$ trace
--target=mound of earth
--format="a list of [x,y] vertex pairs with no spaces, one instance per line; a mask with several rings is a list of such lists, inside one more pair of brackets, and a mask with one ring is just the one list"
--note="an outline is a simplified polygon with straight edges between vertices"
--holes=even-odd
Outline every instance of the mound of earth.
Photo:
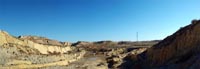
[[148,49],[144,52],[142,54],[138,55],[138,62],[132,67],[137,68],[142,68],[147,69],[151,68],[166,69],[199,69],[200,67],[200,20],[193,20],[191,24],[187,26],[182,28],[175,33],[173,35],[169,36],[162,41],[152,47]]

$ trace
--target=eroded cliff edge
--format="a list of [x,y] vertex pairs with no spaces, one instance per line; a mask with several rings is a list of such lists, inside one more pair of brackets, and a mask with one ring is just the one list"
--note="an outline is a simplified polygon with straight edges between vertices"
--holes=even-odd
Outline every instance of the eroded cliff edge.
[[182,28],[173,34],[174,35],[169,36],[162,41],[152,47],[148,49],[144,52],[142,54],[138,55],[138,60],[134,66],[132,67],[137,67],[146,69],[153,68],[159,68],[170,69],[174,69],[179,68],[179,69],[200,68],[200,63],[199,59],[200,55],[200,20],[193,20],[191,24],[187,26]]
[[20,39],[16,37],[10,35],[6,32],[1,30],[0,33],[0,55],[1,53],[0,60],[0,69],[13,69],[30,68],[42,68],[52,66],[58,66],[69,65],[69,64],[82,58],[86,52],[83,50],[75,50],[77,49],[70,46],[54,45],[50,45],[40,44],[27,39]]

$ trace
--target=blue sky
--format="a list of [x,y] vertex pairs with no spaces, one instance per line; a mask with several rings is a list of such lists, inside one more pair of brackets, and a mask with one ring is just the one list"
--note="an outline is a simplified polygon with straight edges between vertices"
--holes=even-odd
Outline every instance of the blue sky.
[[74,42],[79,41],[91,41],[108,40],[119,41],[123,40],[128,41],[136,41],[136,32],[139,32],[139,40],[149,40],[162,39],[170,35],[176,31],[181,27],[190,24],[191,20],[196,19],[200,19],[200,0],[0,0],[0,29],[4,30],[15,36],[24,35],[31,35],[44,36],[53,39],[64,41]]

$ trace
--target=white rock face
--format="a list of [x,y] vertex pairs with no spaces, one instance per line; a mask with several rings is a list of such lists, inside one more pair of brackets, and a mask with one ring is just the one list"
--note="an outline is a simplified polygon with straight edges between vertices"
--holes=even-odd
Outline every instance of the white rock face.
[[66,47],[56,46],[50,45],[46,45],[35,43],[29,40],[25,40],[21,39],[20,40],[16,38],[11,36],[6,32],[1,30],[0,33],[0,46],[4,45],[2,44],[11,43],[18,44],[24,46],[28,46],[32,48],[36,49],[42,54],[57,53],[62,53],[60,54],[65,53],[66,53],[72,50],[71,47],[67,46]]
[[62,42],[56,40],[45,38],[47,37],[34,36],[19,36],[18,38],[20,39],[34,41],[32,42],[37,43],[45,45],[51,45],[62,46],[63,45]]

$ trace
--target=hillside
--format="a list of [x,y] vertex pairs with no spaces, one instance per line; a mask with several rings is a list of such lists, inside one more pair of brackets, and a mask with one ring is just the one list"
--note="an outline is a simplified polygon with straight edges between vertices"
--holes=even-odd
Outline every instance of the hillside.
[[196,69],[200,68],[199,60],[200,52],[200,20],[193,20],[191,24],[187,26],[182,28],[173,34],[174,35],[169,36],[157,44],[152,47],[148,49],[144,52],[142,54],[138,55],[138,59],[139,59],[137,64],[134,65],[138,66],[138,65],[142,68],[146,69],[153,68],[170,69]]
[[123,59],[124,58],[128,55],[136,55],[141,53],[146,50],[146,49],[159,42],[160,41],[142,41],[138,42],[124,41],[117,42],[109,41],[103,41],[91,42],[79,41],[75,43],[63,42],[51,39],[45,38],[47,37],[33,36],[22,36],[16,37],[11,35],[5,31],[0,30],[0,55],[1,53],[0,60],[0,69],[24,69],[30,68],[53,69],[57,68],[62,69],[84,69],[82,68],[89,69],[100,69],[117,68],[124,62]]
[[13,69],[30,68],[42,68],[52,66],[58,66],[69,65],[69,63],[71,63],[78,60],[78,59],[82,58],[85,53],[85,51],[77,51],[73,48],[69,46],[63,47],[59,46],[39,44],[29,40],[25,39],[19,39],[10,35],[6,32],[4,31],[0,31],[0,55],[1,53],[0,60],[0,69]]

